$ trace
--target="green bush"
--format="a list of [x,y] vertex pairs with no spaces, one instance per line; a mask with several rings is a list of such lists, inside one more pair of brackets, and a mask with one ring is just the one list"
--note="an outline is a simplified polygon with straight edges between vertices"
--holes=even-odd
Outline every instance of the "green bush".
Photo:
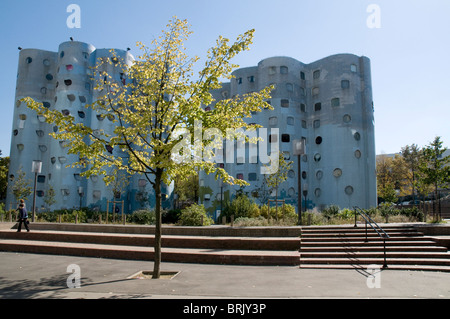
[[233,200],[228,208],[228,217],[232,215],[234,215],[235,219],[239,218],[240,217],[256,217],[260,215],[259,210],[257,205],[245,195],[242,195],[237,197]]
[[[203,205],[194,204],[182,210],[179,221],[178,220],[178,225],[185,226],[207,226],[215,223],[207,214],[205,209]],[[202,216],[203,218],[203,225],[202,222]]]
[[259,217],[248,218],[250,217],[240,217],[235,220],[234,223],[235,226],[243,227],[262,226],[269,226],[269,221],[265,218],[261,216],[257,216]]
[[37,220],[48,222],[59,222],[59,218],[61,215],[61,223],[75,223],[77,217],[78,223],[88,223],[88,218],[86,212],[82,210],[78,210],[60,209],[62,210],[57,210],[50,212],[41,212],[36,215]]
[[142,210],[137,210],[132,213],[131,216],[129,216],[128,220],[132,223],[144,225],[154,225],[156,221],[156,217],[155,212],[156,211],[150,210],[140,209]]
[[323,216],[329,220],[330,219],[337,216],[338,215],[340,210],[338,206],[336,205],[331,205],[327,207],[322,211]]
[[322,213],[316,211],[312,211],[308,210],[307,212],[302,212],[302,224],[305,225],[323,225],[324,223],[324,217]]
[[343,208],[345,209],[340,210],[336,217],[338,217],[343,220],[347,220],[354,219],[355,213],[354,211],[347,208]]
[[181,211],[180,209],[171,209],[173,210],[163,211],[162,216],[162,223],[171,224],[176,224],[179,220],[180,219]]
[[399,214],[403,215],[407,217],[411,220],[413,221],[414,220],[421,222],[424,220],[424,216],[423,212],[418,209],[418,207],[414,206],[416,207],[407,208],[403,208],[399,210]]
[[398,215],[399,214],[399,210],[395,208],[392,204],[388,203],[384,203],[380,204],[378,209],[379,211],[381,216],[385,218],[386,222],[390,221],[389,220],[389,217]]
[[298,216],[296,212],[295,211],[295,207],[291,205],[287,204],[283,205],[278,206],[278,210],[275,206],[271,206],[270,208],[266,205],[261,206],[260,209],[260,216],[261,216],[267,219],[284,220],[288,221],[288,223],[296,224],[298,221]]

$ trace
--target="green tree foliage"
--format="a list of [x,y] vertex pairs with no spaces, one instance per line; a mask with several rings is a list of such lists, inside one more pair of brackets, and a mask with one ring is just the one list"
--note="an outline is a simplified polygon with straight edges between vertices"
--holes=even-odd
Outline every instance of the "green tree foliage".
[[[194,71],[198,57],[190,58],[186,53],[184,44],[191,33],[187,21],[173,18],[160,37],[156,38],[150,48],[139,42],[137,44],[142,53],[130,66],[119,58],[100,60],[93,72],[99,99],[86,107],[111,120],[115,125],[114,132],[96,131],[82,123],[78,123],[73,116],[67,116],[57,111],[43,107],[42,103],[38,103],[29,98],[24,99],[28,106],[44,116],[48,122],[59,126],[59,131],[53,134],[55,138],[66,141],[68,154],[77,154],[81,160],[72,165],[84,169],[83,176],[89,177],[93,175],[103,176],[104,181],[109,184],[115,179],[115,175],[108,175],[108,169],[113,167],[130,175],[138,174],[145,177],[153,187],[156,199],[155,254],[153,277],[159,279],[161,258],[161,184],[169,185],[175,178],[184,179],[202,170],[229,184],[248,185],[245,181],[236,179],[212,161],[191,160],[192,149],[177,148],[183,141],[192,146],[192,136],[213,129],[224,133],[229,129],[234,130],[255,128],[255,125],[247,124],[244,119],[265,108],[273,109],[266,101],[269,97],[271,88],[215,102],[210,90],[222,88],[221,81],[232,77],[231,72],[238,66],[230,62],[240,52],[248,50],[253,38],[254,30],[248,31],[238,37],[231,45],[229,39],[219,36],[214,47],[208,51],[206,61],[196,77]],[[115,80],[104,70],[113,67],[126,76],[126,81]],[[213,141],[197,142],[196,155],[208,152]],[[205,111],[203,106],[212,106],[210,111]],[[178,161],[178,156],[184,160]]]
[[0,159],[0,199],[5,199],[7,194],[8,176],[9,164],[10,160],[9,157],[3,157],[1,158]]
[[443,143],[440,137],[436,137],[431,143],[423,148],[422,153],[421,162],[420,160],[419,168],[422,173],[423,184],[427,185],[432,185],[434,189],[434,198],[437,199],[439,189],[448,187],[450,183],[450,166],[448,165],[450,162],[450,156],[442,157],[447,148],[443,147]]
[[179,225],[184,226],[207,226],[215,223],[207,214],[205,209],[203,205],[194,204],[182,210],[179,221]]
[[24,171],[20,168],[17,172],[12,183],[11,190],[11,191],[15,198],[17,203],[20,199],[22,199],[26,201],[33,191],[33,189],[31,185],[31,180],[27,180],[25,177],[26,175]]
[[414,201],[415,199],[415,195],[417,187],[417,179],[418,175],[421,152],[420,148],[415,144],[407,145],[401,149],[401,153],[404,160],[406,164],[408,170],[407,179],[411,188],[411,194]]

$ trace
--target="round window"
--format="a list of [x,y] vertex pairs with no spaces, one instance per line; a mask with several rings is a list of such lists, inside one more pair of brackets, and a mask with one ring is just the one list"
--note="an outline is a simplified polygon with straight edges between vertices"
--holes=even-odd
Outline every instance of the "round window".
[[340,168],[336,168],[333,172],[333,175],[336,177],[340,177],[342,174],[342,170]]
[[348,195],[354,194],[353,193],[354,190],[352,186],[347,186],[345,189],[345,193]]
[[361,156],[361,151],[360,150],[356,150],[354,153],[355,157],[359,159]]
[[354,139],[357,141],[359,141],[361,137],[359,132],[355,132],[357,133],[354,133]]
[[316,197],[320,197],[321,195],[321,189],[320,188],[316,188],[314,192],[314,193]]
[[321,155],[318,153],[317,152],[314,156],[314,158],[315,162],[319,162],[321,159]]
[[350,123],[352,118],[351,117],[349,114],[347,114],[343,116],[343,122],[346,123]]
[[316,172],[316,177],[318,180],[322,179],[323,175],[323,171],[320,170]]
[[318,136],[315,141],[317,145],[320,145],[322,142],[322,137],[320,136]]

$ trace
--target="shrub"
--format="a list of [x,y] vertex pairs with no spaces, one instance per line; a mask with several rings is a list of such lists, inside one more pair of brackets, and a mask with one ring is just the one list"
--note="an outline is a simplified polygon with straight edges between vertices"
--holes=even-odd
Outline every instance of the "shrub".
[[[214,222],[207,214],[205,209],[203,205],[194,204],[182,210],[178,224],[182,226],[207,226],[213,224]],[[202,222],[202,216],[203,218],[203,225]]]
[[[271,206],[270,208],[266,205],[261,206],[260,211],[260,216],[261,216],[267,219],[272,219],[279,220],[283,219],[285,220],[290,222],[288,223],[294,223],[298,222],[298,216],[296,212],[295,211],[295,207],[291,205],[287,204],[283,205],[285,206],[278,206],[278,209],[274,206]],[[278,210],[278,214],[277,213]]]
[[411,220],[415,220],[421,222],[424,220],[424,216],[423,212],[418,209],[418,207],[412,207],[410,208],[403,208],[399,210],[399,213],[407,217]]
[[237,226],[243,227],[262,226],[268,226],[269,224],[268,220],[265,218],[261,216],[257,217],[250,218],[246,217],[240,217],[235,220],[234,225]]
[[388,203],[383,203],[379,205],[379,211],[381,216],[385,218],[386,222],[388,222],[390,216],[395,216],[399,214],[399,210],[395,209],[395,208],[392,204]]
[[330,219],[337,216],[339,213],[339,207],[336,205],[330,205],[322,211],[323,216],[327,218],[328,219]]
[[231,202],[231,203],[228,209],[228,217],[232,215],[234,215],[236,219],[240,217],[255,217],[259,216],[260,213],[257,205],[245,195],[241,195],[237,197]]
[[164,211],[162,214],[162,222],[168,224],[175,224],[179,221],[181,213],[181,210],[179,209],[171,209],[173,210]]
[[152,210],[147,210],[143,209],[141,210],[137,210],[133,212],[129,218],[129,222],[137,224],[145,225],[149,224],[150,225],[154,225],[156,221],[156,216],[154,211]]
[[303,225],[322,225],[324,221],[324,219],[323,214],[319,212],[316,210],[309,210],[306,212],[302,212],[302,221]]
[[347,208],[345,208],[341,210],[337,215],[340,219],[347,220],[354,219],[355,213],[355,212]]

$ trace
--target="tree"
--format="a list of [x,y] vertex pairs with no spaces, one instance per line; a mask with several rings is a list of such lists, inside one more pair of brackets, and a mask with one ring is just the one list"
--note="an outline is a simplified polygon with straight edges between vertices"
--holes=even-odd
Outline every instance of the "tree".
[[[52,135],[56,138],[67,141],[69,154],[77,154],[81,159],[72,166],[85,168],[82,175],[88,177],[94,174],[102,176],[106,184],[111,183],[115,177],[107,174],[107,168],[116,167],[118,171],[144,176],[153,187],[156,199],[155,210],[156,215],[153,278],[159,278],[161,258],[161,183],[168,185],[177,177],[183,180],[201,170],[229,184],[248,185],[245,181],[234,178],[212,161],[202,160],[202,154],[206,154],[215,140],[204,140],[196,141],[197,132],[203,133],[212,130],[225,132],[229,129],[248,129],[256,127],[246,123],[243,119],[265,108],[273,109],[266,101],[270,96],[271,87],[264,90],[215,102],[210,90],[221,88],[221,79],[232,79],[231,71],[238,66],[229,61],[239,53],[248,49],[252,42],[254,30],[250,30],[238,37],[231,46],[228,39],[221,36],[216,40],[216,45],[208,51],[206,61],[197,78],[194,78],[194,65],[200,59],[196,57],[190,59],[185,52],[184,43],[191,33],[186,20],[181,20],[175,17],[171,20],[163,34],[152,42],[151,49],[140,42],[136,43],[142,53],[130,67],[118,57],[114,59],[103,59],[94,70],[95,89],[103,95],[96,101],[87,107],[111,119],[116,125],[113,133],[97,132],[82,123],[75,123],[73,116],[65,116],[60,112],[48,109],[28,98],[24,99],[28,106],[44,116],[47,122],[57,124],[60,130]],[[126,75],[125,81],[114,79],[100,68],[106,63],[112,65]],[[213,106],[210,111],[204,111],[203,106]],[[112,49],[111,54],[116,55]]]
[[17,172],[17,176],[15,176],[12,184],[11,191],[15,198],[17,203],[20,199],[22,199],[26,201],[33,191],[33,189],[30,185],[31,181],[25,179],[26,174],[25,174],[21,167]]
[[276,215],[278,219],[278,188],[283,182],[287,180],[288,175],[288,171],[289,171],[293,163],[292,161],[286,161],[282,152],[279,153],[279,158],[278,162],[279,164],[278,169],[275,173],[271,174],[265,176],[267,185],[273,189],[275,189],[276,209]]
[[50,207],[55,203],[56,203],[55,194],[56,196],[55,191],[51,184],[49,184],[48,187],[47,191],[45,194],[44,198],[44,202],[47,206],[50,211]]
[[[433,185],[434,191],[434,197],[436,201],[438,198],[438,193],[439,189],[443,187],[447,187],[450,183],[450,166],[447,165],[450,163],[450,156],[442,157],[447,148],[443,147],[443,143],[438,135],[431,143],[423,148],[422,152],[423,156],[419,166],[420,171],[423,173],[423,184]],[[435,212],[435,207],[433,208],[434,212]]]
[[[5,199],[7,194],[8,174],[10,158],[8,157],[4,157],[0,158],[0,199]],[[1,150],[0,153],[1,155]]]
[[401,149],[401,153],[404,160],[409,170],[408,178],[412,191],[413,204],[415,201],[415,197],[417,178],[421,153],[420,148],[415,144],[407,145]]
[[405,177],[407,173],[405,163],[402,157],[396,154],[393,158],[383,155],[377,158],[376,166],[377,178],[377,188],[378,196],[382,198],[386,202],[397,202],[397,190],[401,195],[404,191]]

